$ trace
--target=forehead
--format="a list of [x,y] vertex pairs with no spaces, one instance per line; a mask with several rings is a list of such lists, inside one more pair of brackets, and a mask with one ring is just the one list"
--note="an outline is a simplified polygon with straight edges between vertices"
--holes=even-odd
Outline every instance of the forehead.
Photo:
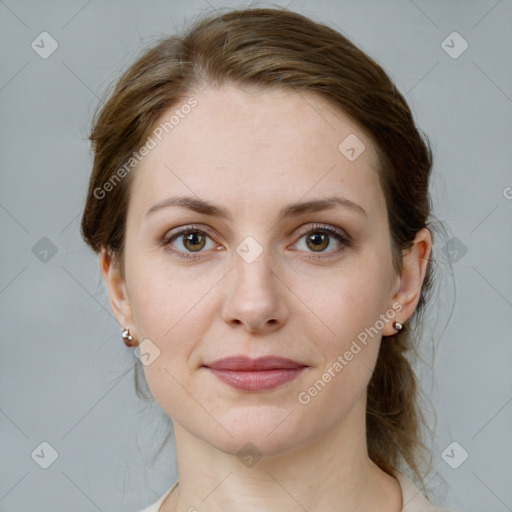
[[281,88],[265,89],[248,89],[230,85],[219,88],[208,88],[202,91],[195,91],[161,115],[155,125],[151,137],[155,144],[136,169],[132,188],[132,207],[141,213],[154,203],[174,195],[187,194],[209,199],[213,201],[256,211],[263,206],[270,208],[276,203],[294,202],[303,197],[309,199],[338,193],[361,205],[371,215],[378,214],[384,203],[377,176],[378,160],[373,144],[366,133],[350,118],[317,95],[301,93]]

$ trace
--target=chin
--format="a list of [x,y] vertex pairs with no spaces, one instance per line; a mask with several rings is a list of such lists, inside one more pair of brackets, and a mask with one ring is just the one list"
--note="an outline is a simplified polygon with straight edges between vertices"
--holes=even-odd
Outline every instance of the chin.
[[285,455],[292,452],[301,446],[306,445],[311,434],[305,430],[306,421],[302,421],[292,413],[292,409],[287,409],[274,407],[260,406],[251,411],[243,408],[235,410],[216,418],[222,427],[212,420],[208,425],[215,424],[215,428],[209,428],[205,430],[205,423],[198,428],[199,422],[195,423],[193,431],[189,430],[192,434],[221,451],[242,458],[247,454],[257,458],[262,456],[273,457]]

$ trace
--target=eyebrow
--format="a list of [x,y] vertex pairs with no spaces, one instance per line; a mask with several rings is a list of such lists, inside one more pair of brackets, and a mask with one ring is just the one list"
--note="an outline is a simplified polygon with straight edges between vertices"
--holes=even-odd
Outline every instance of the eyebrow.
[[[312,213],[335,208],[337,205],[351,210],[367,217],[367,212],[358,204],[344,197],[333,196],[314,200],[293,203],[282,208],[280,211],[278,220],[280,221],[288,217],[295,217],[307,213]],[[179,207],[188,209],[198,213],[212,216],[229,221],[232,220],[232,216],[226,208],[201,199],[190,196],[179,196],[166,199],[155,204],[148,209],[146,216],[161,209],[169,207]]]

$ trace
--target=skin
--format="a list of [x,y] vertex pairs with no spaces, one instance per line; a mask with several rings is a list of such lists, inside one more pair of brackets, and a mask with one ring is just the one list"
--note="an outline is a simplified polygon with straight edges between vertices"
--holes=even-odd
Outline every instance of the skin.
[[[199,104],[143,159],[136,171],[128,209],[124,277],[102,250],[101,267],[116,318],[138,340],[151,339],[161,353],[144,371],[153,396],[173,421],[180,486],[162,504],[162,512],[195,510],[222,511],[317,511],[321,510],[399,512],[403,505],[399,482],[376,466],[368,457],[365,435],[366,392],[375,364],[382,335],[396,334],[391,321],[306,405],[299,403],[298,394],[312,386],[361,333],[397,302],[402,308],[393,320],[406,322],[417,306],[432,244],[428,229],[418,232],[413,248],[405,256],[401,275],[393,272],[386,206],[377,178],[377,156],[372,142],[356,123],[318,97],[285,90],[251,90],[230,86],[193,92]],[[270,391],[241,392],[225,384],[200,365],[224,357],[242,354],[253,357],[277,354],[309,365],[296,379]],[[289,203],[342,195],[363,207],[367,216],[341,206],[278,221],[278,211]],[[146,215],[147,210],[158,202],[176,195],[189,195],[225,207],[233,217],[230,221],[172,205]],[[345,247],[332,236],[322,252],[307,244],[307,232],[314,223],[324,223],[350,235],[353,244]],[[206,231],[205,246],[197,241],[185,246],[183,236],[173,240],[172,247],[178,252],[200,255],[197,259],[182,259],[161,243],[179,227],[193,225]],[[367,147],[355,161],[349,161],[337,147],[350,134],[355,134]],[[264,252],[249,264],[235,250],[247,236],[253,236]],[[249,441],[264,455],[256,464],[248,468],[236,454]],[[168,119],[175,106],[161,118]]]

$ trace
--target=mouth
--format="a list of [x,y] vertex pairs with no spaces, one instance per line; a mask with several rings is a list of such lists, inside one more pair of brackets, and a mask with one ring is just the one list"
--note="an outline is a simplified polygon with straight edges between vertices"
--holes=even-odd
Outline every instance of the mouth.
[[285,358],[270,356],[253,359],[242,356],[221,359],[204,365],[207,369],[221,381],[226,384],[237,389],[245,391],[262,391],[275,388],[293,380],[299,376],[308,366],[302,363]]

